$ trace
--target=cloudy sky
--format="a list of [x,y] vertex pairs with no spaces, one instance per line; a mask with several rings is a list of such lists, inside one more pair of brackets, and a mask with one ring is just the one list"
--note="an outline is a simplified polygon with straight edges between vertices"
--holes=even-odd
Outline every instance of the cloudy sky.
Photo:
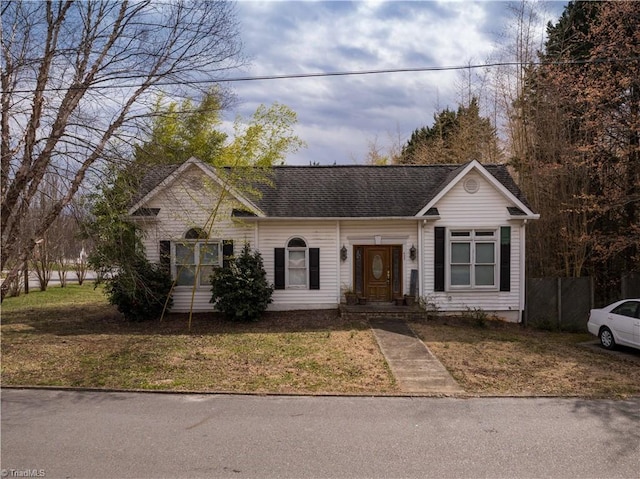
[[[506,27],[514,22],[509,2],[431,1],[316,2],[306,1],[241,1],[237,5],[237,16],[240,26],[245,55],[249,57],[250,65],[234,76],[257,76],[455,66],[486,63],[495,59],[508,43],[505,39]],[[398,136],[404,142],[416,128],[433,123],[433,113],[446,107],[457,108],[462,73],[453,71],[418,72],[234,82],[232,86],[240,102],[229,116],[250,116],[260,104],[282,103],[292,108],[298,115],[297,133],[309,146],[288,158],[286,164],[351,164],[364,162],[369,143],[374,142],[383,147],[397,141]],[[567,2],[546,2],[540,20],[540,33],[547,21],[557,21]]]

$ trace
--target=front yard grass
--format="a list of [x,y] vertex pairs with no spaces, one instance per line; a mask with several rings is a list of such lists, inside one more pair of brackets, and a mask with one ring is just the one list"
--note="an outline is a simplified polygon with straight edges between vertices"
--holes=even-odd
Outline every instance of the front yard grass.
[[276,393],[393,393],[399,391],[366,322],[344,322],[335,311],[269,313],[259,322],[247,324],[230,323],[213,314],[196,314],[189,332],[187,315],[172,314],[161,321],[126,323],[114,308],[107,303],[100,289],[94,291],[91,285],[80,287],[73,285],[6,299],[2,305],[2,384],[86,387],[97,388]]
[[[2,385],[45,386],[250,393],[278,393],[395,394],[401,392],[394,380],[366,321],[345,321],[334,311],[316,311],[267,313],[261,321],[248,324],[231,323],[214,314],[196,314],[189,332],[187,315],[173,314],[161,321],[128,324],[106,301],[101,289],[90,284],[82,287],[74,285],[7,299],[2,304],[1,346],[2,354]],[[434,319],[415,321],[409,324],[470,396],[543,395],[619,398],[640,393],[640,352],[630,351],[631,359],[584,347],[580,343],[595,339],[587,334],[548,332],[524,329],[517,325],[496,321],[478,321],[442,317]]]
[[600,397],[617,398],[640,394],[640,351],[625,349],[630,357],[609,354],[597,347],[586,348],[584,344],[597,338],[586,333],[571,333],[553,332],[525,329],[518,325],[495,320],[479,322],[472,319],[448,317],[412,322],[412,328],[468,394],[508,396],[532,395]]

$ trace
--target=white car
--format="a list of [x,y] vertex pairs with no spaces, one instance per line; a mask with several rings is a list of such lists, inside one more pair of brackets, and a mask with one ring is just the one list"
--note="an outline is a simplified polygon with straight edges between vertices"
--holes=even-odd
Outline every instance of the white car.
[[610,304],[602,309],[591,309],[590,316],[587,325],[590,333],[599,337],[601,345],[607,349],[614,349],[616,345],[622,345],[640,349],[640,299],[627,299]]

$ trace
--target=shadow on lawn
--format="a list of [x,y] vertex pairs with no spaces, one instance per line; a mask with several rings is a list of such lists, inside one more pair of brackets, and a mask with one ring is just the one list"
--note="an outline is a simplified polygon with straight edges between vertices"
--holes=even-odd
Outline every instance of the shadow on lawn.
[[358,330],[369,329],[367,321],[343,320],[337,310],[321,310],[274,312],[266,312],[258,322],[235,322],[227,320],[221,313],[194,313],[191,320],[191,326],[189,330],[189,315],[185,313],[174,313],[166,315],[163,319],[143,322],[128,322],[119,314],[115,308],[107,305],[85,305],[81,306],[66,306],[62,308],[50,308],[45,311],[35,309],[24,311],[7,313],[3,318],[3,334],[50,334],[62,336],[101,334],[180,335],[186,334],[197,335],[220,334],[281,333]]

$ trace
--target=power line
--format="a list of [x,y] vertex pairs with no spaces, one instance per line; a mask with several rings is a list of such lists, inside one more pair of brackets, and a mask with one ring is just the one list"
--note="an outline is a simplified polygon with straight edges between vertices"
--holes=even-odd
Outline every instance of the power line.
[[554,65],[560,65],[606,63],[618,63],[638,61],[640,57],[631,57],[622,59],[617,58],[548,62],[500,62],[481,64],[459,66],[425,67],[372,70],[332,72],[326,72],[291,74],[247,77],[240,77],[224,80],[218,82],[229,82],[252,81],[305,78],[320,77],[349,76],[394,73],[420,72],[439,71],[451,71],[473,69],[488,68],[502,66],[531,66]]
[[[497,62],[480,64],[451,66],[441,66],[389,69],[363,70],[356,70],[329,72],[318,72],[291,74],[237,77],[224,79],[212,79],[192,80],[187,82],[175,80],[153,83],[153,86],[173,86],[186,83],[191,84],[209,84],[277,80],[353,76],[357,76],[398,73],[434,72],[467,70],[498,67],[551,66],[577,65],[615,63],[623,63],[639,61],[640,57],[629,57],[627,58],[601,58],[577,60],[518,62]],[[32,90],[16,90],[11,93],[30,93],[38,91],[63,91],[86,88],[70,86],[68,87],[48,87]],[[121,85],[94,85],[88,88],[95,90],[130,88],[137,88],[142,85],[133,83]],[[117,80],[148,78],[144,75],[133,75],[117,78]]]

